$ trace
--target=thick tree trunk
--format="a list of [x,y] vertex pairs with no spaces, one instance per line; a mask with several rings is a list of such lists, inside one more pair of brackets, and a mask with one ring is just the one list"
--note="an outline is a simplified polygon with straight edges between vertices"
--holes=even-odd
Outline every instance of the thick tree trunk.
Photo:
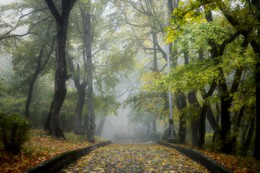
[[198,139],[199,135],[198,131],[199,127],[199,116],[196,114],[199,112],[200,106],[196,96],[196,94],[193,90],[192,92],[188,93],[188,101],[190,105],[194,110],[194,113],[190,116],[192,116],[191,123],[192,142],[193,147],[194,146],[198,146]]
[[208,106],[209,104],[207,100],[210,96],[211,97],[215,90],[217,84],[216,83],[214,79],[213,80],[213,81],[210,88],[207,93],[203,90],[202,89],[202,93],[205,93],[203,94],[202,95],[204,100],[205,100],[201,108],[199,116],[199,123],[200,129],[199,127],[199,132],[198,147],[202,148],[204,146],[205,140],[205,125],[206,117],[208,109]]
[[67,37],[67,29],[70,12],[76,0],[72,0],[68,1],[61,0],[62,7],[61,14],[59,11],[52,0],[45,0],[53,16],[56,20],[57,43],[56,58],[56,63],[55,84],[55,88],[54,97],[51,106],[47,121],[45,125],[45,130],[47,130],[50,135],[55,136],[59,138],[65,138],[65,137],[59,125],[59,117],[60,111],[67,93],[66,84],[66,82],[67,78],[68,80],[65,54]]
[[185,93],[178,93],[176,96],[176,104],[177,108],[180,112],[180,118],[179,116],[180,121],[179,126],[179,139],[180,143],[185,143],[186,137],[186,115],[182,110],[187,107],[186,98],[184,94]]
[[67,34],[67,26],[63,24],[61,26],[57,23],[57,48],[56,63],[55,84],[55,91],[53,101],[51,105],[50,112],[49,112],[47,121],[45,125],[45,130],[47,130],[49,134],[60,138],[64,138],[63,132],[62,131],[59,125],[59,114],[65,98],[67,92],[66,85],[66,81],[68,77],[67,74],[66,64],[65,55],[65,50]]
[[[254,158],[259,159],[260,159],[260,119],[260,43],[259,39],[260,35],[260,28],[258,24],[257,26],[257,37],[258,39],[259,40],[250,42],[254,50],[256,59],[256,66],[255,64],[256,70],[255,78],[256,90],[256,123],[255,140],[254,152],[253,154]],[[259,23],[260,21],[260,1],[258,0],[253,0],[252,2],[256,9],[257,19]]]
[[212,129],[215,131],[218,129],[218,125],[215,117],[214,116],[211,106],[209,104],[207,111],[207,119],[209,123],[210,124]]
[[257,62],[255,66],[256,68],[256,75],[255,79],[256,89],[256,127],[255,136],[255,140],[254,155],[253,153],[254,158],[259,159],[260,159],[260,125],[260,44],[258,45],[255,44],[254,50],[256,55],[256,62]]

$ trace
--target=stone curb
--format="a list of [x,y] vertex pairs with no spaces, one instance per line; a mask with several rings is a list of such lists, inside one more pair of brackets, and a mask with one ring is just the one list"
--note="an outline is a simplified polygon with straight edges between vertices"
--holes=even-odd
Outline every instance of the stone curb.
[[65,152],[49,160],[44,161],[44,162],[28,171],[28,173],[47,173],[57,172],[67,165],[75,161],[79,158],[87,154],[91,151],[97,148],[102,147],[108,145],[112,143],[112,141],[108,141],[100,143],[88,147],[76,150]]
[[188,149],[178,146],[163,142],[159,141],[161,142],[157,142],[158,144],[175,149],[179,151],[181,153],[185,155],[195,161],[204,166],[210,171],[213,173],[231,173],[233,172],[229,169],[225,167],[216,161],[207,157],[203,154],[197,151],[190,149]]

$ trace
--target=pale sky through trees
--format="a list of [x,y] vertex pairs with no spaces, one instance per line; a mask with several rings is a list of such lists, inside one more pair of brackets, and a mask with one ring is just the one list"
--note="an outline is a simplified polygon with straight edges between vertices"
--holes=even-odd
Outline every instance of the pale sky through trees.
[[8,4],[9,3],[17,1],[18,0],[0,0],[0,5]]

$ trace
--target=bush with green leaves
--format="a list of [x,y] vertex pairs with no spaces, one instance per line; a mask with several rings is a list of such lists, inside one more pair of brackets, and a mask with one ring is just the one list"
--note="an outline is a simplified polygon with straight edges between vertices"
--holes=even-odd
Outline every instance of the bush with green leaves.
[[28,134],[30,126],[28,120],[20,115],[16,114],[11,114],[1,113],[0,111],[0,139],[4,146],[4,149],[8,152],[12,152],[10,153],[16,154],[20,152],[22,145],[28,138]]

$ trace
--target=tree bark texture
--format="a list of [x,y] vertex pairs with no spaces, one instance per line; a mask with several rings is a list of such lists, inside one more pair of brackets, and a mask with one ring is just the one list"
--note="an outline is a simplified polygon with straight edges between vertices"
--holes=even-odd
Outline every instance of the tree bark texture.
[[61,0],[62,7],[61,8],[61,14],[59,11],[52,0],[45,0],[46,4],[47,2],[48,7],[56,21],[56,31],[57,35],[56,36],[57,40],[56,61],[55,84],[55,88],[54,95],[47,121],[45,125],[45,130],[47,130],[50,135],[55,136],[59,138],[65,138],[62,130],[59,125],[59,117],[60,111],[66,96],[67,91],[66,86],[66,80],[68,79],[67,72],[65,53],[67,37],[67,29],[69,17],[72,8],[76,0]]

